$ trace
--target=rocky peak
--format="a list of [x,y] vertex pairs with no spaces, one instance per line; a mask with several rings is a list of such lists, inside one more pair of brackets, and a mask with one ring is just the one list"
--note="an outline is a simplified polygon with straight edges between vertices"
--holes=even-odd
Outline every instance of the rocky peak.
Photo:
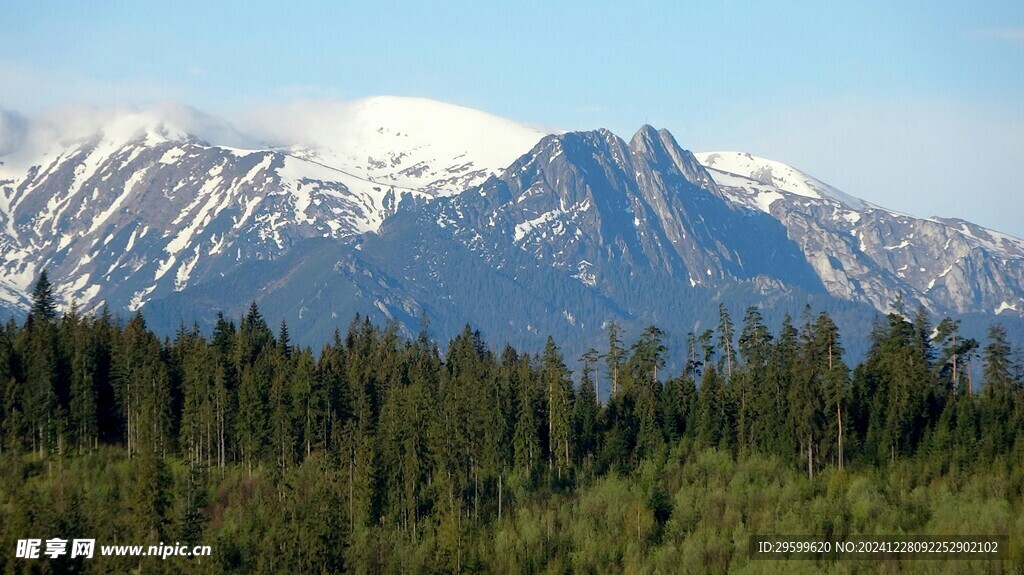
[[651,125],[643,125],[629,142],[629,149],[648,166],[663,178],[667,176],[676,176],[719,197],[724,198],[710,175],[691,152],[682,148],[671,133],[665,129],[655,130]]

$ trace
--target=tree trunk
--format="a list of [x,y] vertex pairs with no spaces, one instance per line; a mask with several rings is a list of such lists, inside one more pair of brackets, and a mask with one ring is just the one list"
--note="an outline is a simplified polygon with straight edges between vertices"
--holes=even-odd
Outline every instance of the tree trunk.
[[839,469],[843,471],[844,463],[843,440],[843,427],[840,404],[837,402],[838,433],[838,461]]
[[350,523],[350,534],[354,534],[354,455],[354,446],[350,452],[349,479],[349,501]]
[[954,330],[953,334],[953,347],[954,351],[952,357],[952,363],[953,371],[952,376],[954,397],[957,393],[958,389],[958,375],[957,358],[956,345],[957,347],[956,338],[956,333]]
[[570,466],[569,451],[569,444],[568,437],[566,437],[564,443],[565,464],[567,468]]

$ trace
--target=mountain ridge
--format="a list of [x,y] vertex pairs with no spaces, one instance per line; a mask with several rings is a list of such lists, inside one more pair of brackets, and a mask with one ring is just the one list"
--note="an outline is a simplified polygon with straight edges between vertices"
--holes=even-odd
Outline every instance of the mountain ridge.
[[[373,111],[349,144],[327,145],[329,126],[320,137],[321,147],[297,144],[251,149],[214,144],[144,112],[118,122],[100,137],[54,140],[61,145],[25,169],[23,148],[1,157],[0,176],[0,305],[23,314],[28,288],[40,269],[47,267],[64,303],[77,301],[89,310],[106,303],[116,310],[161,309],[161,318],[189,321],[169,307],[174,301],[203,315],[214,307],[231,307],[226,295],[265,299],[271,291],[250,286],[219,295],[216,286],[237,269],[252,270],[280,298],[274,312],[300,323],[324,301],[301,285],[305,273],[322,293],[337,293],[337,305],[323,309],[328,318],[370,309],[412,325],[429,306],[453,321],[461,312],[459,286],[438,277],[471,269],[534,314],[555,314],[575,338],[608,320],[651,321],[664,315],[643,308],[645,302],[675,309],[678,303],[650,293],[660,281],[680,299],[702,306],[732,289],[745,301],[831,297],[887,312],[899,297],[934,313],[1024,317],[1024,241],[961,220],[914,218],[859,200],[786,164],[738,152],[690,153],[666,130],[643,125],[628,142],[607,130],[548,134],[476,111],[418,100],[379,98],[361,103]],[[457,143],[430,144],[456,114],[464,148],[479,140],[495,142],[495,150],[470,158]],[[399,125],[415,109],[436,112],[418,135]],[[244,138],[211,120],[182,113],[189,120]],[[343,118],[359,107],[327,107],[326,117]],[[482,300],[472,305],[484,319],[500,321]],[[297,253],[307,254],[321,270],[296,260]],[[389,105],[405,109],[381,121]],[[538,324],[505,318],[522,329]],[[569,306],[559,289],[580,301]]]

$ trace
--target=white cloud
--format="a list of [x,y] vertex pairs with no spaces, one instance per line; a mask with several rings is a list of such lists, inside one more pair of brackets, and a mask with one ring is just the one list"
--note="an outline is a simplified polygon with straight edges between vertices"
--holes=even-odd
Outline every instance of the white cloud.
[[63,143],[90,139],[101,133],[110,136],[130,137],[146,130],[161,130],[193,136],[215,144],[244,148],[256,147],[256,141],[237,130],[229,123],[213,117],[188,106],[172,102],[164,102],[143,108],[132,106],[96,106],[87,104],[61,105],[26,116],[16,112],[0,109],[0,157],[11,166],[39,160],[38,156]]

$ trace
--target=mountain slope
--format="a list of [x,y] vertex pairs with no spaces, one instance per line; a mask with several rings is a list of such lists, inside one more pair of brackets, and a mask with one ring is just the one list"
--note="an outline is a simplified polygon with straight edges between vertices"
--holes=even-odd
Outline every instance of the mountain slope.
[[788,236],[796,242],[831,294],[846,299],[864,301],[881,310],[889,310],[898,297],[924,305],[936,313],[1003,313],[1021,316],[1024,311],[1024,241],[959,220],[916,218],[858,200],[785,164],[735,152],[715,152],[696,154],[720,188],[733,202],[769,213],[786,227]]
[[454,193],[499,171],[542,133],[472,110],[419,99],[376,98],[329,110],[303,116],[309,127],[329,125],[334,141],[313,138],[312,145],[247,149],[212,144],[191,134],[190,127],[222,136],[231,130],[187,109],[103,112],[91,123],[41,122],[3,140],[22,142],[0,158],[0,296],[10,306],[22,306],[30,283],[43,267],[49,268],[61,299],[95,306],[104,301],[117,308],[137,309],[152,298],[183,289],[192,282],[214,278],[245,260],[278,258],[299,240],[314,237],[340,238],[378,228],[403,193],[427,197]]
[[549,333],[559,338],[571,354],[598,343],[609,320],[636,331],[653,322],[670,331],[669,343],[682,347],[686,332],[714,324],[718,301],[728,301],[733,310],[758,303],[773,320],[810,300],[857,321],[867,321],[866,306],[832,300],[780,223],[765,213],[733,205],[716,187],[705,169],[666,132],[644,127],[627,143],[605,130],[548,136],[501,174],[458,195],[430,200],[407,198],[378,231],[341,242],[306,242],[276,262],[250,265],[227,278],[231,302],[213,282],[149,304],[146,312],[167,329],[201,310],[223,307],[237,313],[239,300],[257,299],[269,314],[281,314],[299,332],[327,337],[339,320],[360,313],[398,322],[412,333],[424,312],[441,334],[455,332],[467,321],[484,329],[492,339],[537,348]]
[[874,309],[886,311],[900,298],[940,314],[1024,318],[1024,242],[959,220],[918,219],[861,201],[783,163],[734,152],[691,154],[669,132],[643,126],[628,142],[605,130],[551,135],[473,110],[418,99],[376,98],[349,104],[299,103],[249,124],[245,134],[224,123],[180,107],[114,111],[31,122],[6,114],[0,121],[0,305],[24,311],[29,286],[44,265],[65,303],[75,300],[91,309],[105,302],[115,311],[145,310],[153,325],[170,332],[181,322],[211,321],[217,308],[233,314],[255,299],[270,317],[286,317],[302,342],[321,341],[356,312],[395,320],[413,332],[424,311],[442,334],[456,331],[467,321],[493,330],[494,340],[533,345],[550,333],[571,345],[598,345],[603,325],[613,320],[638,329],[652,322],[672,331],[673,344],[714,322],[719,301],[737,311],[755,303],[777,320],[811,302],[866,330]]

